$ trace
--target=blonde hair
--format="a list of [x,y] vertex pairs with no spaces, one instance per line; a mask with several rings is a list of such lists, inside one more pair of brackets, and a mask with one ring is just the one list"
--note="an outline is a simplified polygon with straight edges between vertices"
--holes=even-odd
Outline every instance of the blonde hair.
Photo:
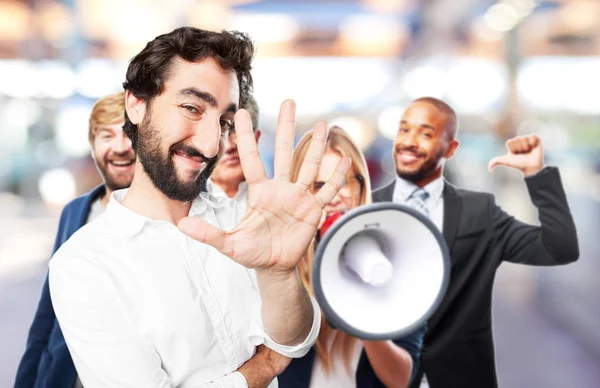
[[[361,193],[352,193],[352,195],[360,195],[358,206],[371,203],[371,186],[366,161],[358,146],[343,129],[337,126],[332,126],[329,131],[326,146],[326,151],[333,151],[352,160],[352,172],[357,176],[361,176],[363,184]],[[341,355],[346,370],[350,373],[350,363],[354,346],[357,340],[343,332],[333,329],[327,324],[326,317],[322,313],[321,329],[316,344],[316,351],[322,362],[327,374],[332,368],[334,356]],[[305,287],[314,297],[314,291],[312,287],[312,268],[317,241],[313,238],[306,253],[299,263],[299,273]],[[296,183],[302,163],[306,155],[313,136],[312,129],[301,138],[294,151],[291,173],[291,181]],[[328,344],[333,335],[333,342],[330,350]]]
[[124,120],[125,104],[125,92],[120,92],[106,96],[97,101],[93,107],[89,121],[89,130],[88,134],[89,142],[92,143],[97,133],[101,127],[114,124]]

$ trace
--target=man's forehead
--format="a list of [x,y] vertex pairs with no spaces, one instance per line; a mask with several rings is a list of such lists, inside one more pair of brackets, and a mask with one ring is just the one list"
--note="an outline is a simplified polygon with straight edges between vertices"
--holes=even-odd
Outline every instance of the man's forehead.
[[448,116],[445,112],[441,111],[431,104],[426,102],[416,102],[409,105],[406,109],[402,116],[402,121],[420,120],[425,121],[431,124],[443,123],[448,120]]
[[174,59],[165,81],[165,91],[176,96],[181,97],[187,93],[180,93],[185,90],[190,90],[194,89],[209,93],[215,96],[220,107],[224,107],[233,104],[238,105],[239,99],[239,83],[234,69],[224,69],[211,57],[195,62],[186,61],[178,57]]
[[124,119],[119,121],[116,121],[112,123],[102,124],[97,126],[97,131],[107,130],[122,129],[122,128],[125,123]]

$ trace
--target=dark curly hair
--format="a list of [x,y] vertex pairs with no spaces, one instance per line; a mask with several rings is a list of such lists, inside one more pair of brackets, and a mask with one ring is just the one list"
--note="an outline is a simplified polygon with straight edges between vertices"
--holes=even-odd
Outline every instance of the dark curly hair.
[[[123,86],[125,90],[129,90],[133,95],[149,104],[153,98],[163,92],[165,83],[169,76],[174,57],[178,57],[190,62],[197,62],[209,57],[213,58],[224,70],[232,70],[236,73],[240,89],[239,107],[245,105],[251,93],[252,86],[251,65],[254,53],[254,47],[252,42],[246,34],[234,31],[213,32],[191,27],[181,27],[169,33],[158,36],[147,44],[145,48],[130,61]],[[137,125],[132,124],[125,111],[125,120],[124,131],[132,142],[132,148],[136,151],[137,141]]]

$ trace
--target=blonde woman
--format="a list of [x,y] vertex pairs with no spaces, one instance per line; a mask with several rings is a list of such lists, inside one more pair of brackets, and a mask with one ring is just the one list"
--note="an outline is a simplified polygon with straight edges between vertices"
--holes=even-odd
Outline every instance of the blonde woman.
[[[314,347],[305,357],[293,360],[286,370],[278,377],[280,386],[285,388],[358,387],[407,387],[416,369],[425,327],[408,336],[394,341],[364,341],[350,336],[329,326],[323,313],[320,334]],[[324,216],[332,218],[351,209],[371,202],[371,188],[366,162],[362,152],[342,128],[335,126],[330,128],[325,153],[322,160],[317,178],[311,190],[315,193],[331,176],[341,158],[345,156],[351,158],[352,166],[345,186],[341,188],[336,196],[324,209]],[[313,132],[309,131],[302,138],[295,149],[290,179],[295,182],[298,177],[301,166],[312,140]],[[319,241],[318,233],[299,265],[300,275],[305,286],[312,292],[312,267],[315,249]]]

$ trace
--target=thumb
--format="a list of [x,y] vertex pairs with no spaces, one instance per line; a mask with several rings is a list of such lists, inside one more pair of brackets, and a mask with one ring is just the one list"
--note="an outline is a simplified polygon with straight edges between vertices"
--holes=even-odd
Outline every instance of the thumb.
[[225,245],[226,232],[202,219],[194,217],[184,217],[178,222],[177,226],[181,232],[198,241],[204,243],[213,247],[222,253]]
[[509,154],[505,154],[505,155],[495,157],[491,159],[488,165],[488,170],[491,171],[497,166],[502,165],[510,167],[512,164],[510,160],[510,156]]

